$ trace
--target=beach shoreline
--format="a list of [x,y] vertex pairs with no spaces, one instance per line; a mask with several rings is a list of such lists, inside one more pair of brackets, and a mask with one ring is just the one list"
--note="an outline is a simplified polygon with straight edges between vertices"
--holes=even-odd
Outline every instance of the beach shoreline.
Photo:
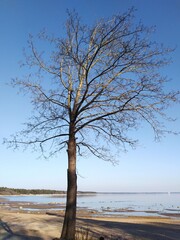
[[[134,240],[166,240],[164,239],[173,240],[180,240],[180,218],[173,218],[168,216],[160,217],[156,217],[148,216],[144,217],[140,216],[134,216],[104,215],[100,214],[96,211],[85,208],[78,208],[77,213],[77,231],[87,231],[93,239],[97,239],[102,235],[105,239]],[[22,240],[28,239],[37,240],[51,240],[60,236],[64,214],[64,206],[60,204],[58,205],[63,209],[57,210],[57,204],[36,204],[24,202],[14,202],[8,201],[2,197],[0,199],[0,239],[9,239],[7,238]]]

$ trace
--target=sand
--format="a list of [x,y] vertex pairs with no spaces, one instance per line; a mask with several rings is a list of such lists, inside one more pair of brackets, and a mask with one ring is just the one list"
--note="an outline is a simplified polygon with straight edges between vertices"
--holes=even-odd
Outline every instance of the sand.
[[[77,229],[79,233],[86,232],[94,239],[98,239],[102,235],[105,239],[118,240],[180,240],[180,218],[160,217],[113,217],[101,216],[89,211],[86,209],[79,209],[77,216]],[[19,205],[22,203],[13,203],[14,208],[8,203],[1,199],[0,204],[0,239],[5,240],[30,240],[28,239],[37,240],[51,240],[59,237],[62,226],[64,211],[60,210],[56,211],[52,209],[32,212],[26,211]]]

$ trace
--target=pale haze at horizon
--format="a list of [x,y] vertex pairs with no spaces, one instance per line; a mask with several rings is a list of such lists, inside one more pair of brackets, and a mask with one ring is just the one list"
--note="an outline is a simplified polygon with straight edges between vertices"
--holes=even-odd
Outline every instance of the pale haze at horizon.
[[[0,142],[2,143],[4,137],[7,137],[23,128],[23,124],[31,114],[31,106],[29,96],[18,95],[17,90],[7,85],[13,77],[20,76],[24,74],[19,66],[19,61],[24,59],[23,54],[23,48],[27,47],[28,36],[30,33],[35,35],[44,28],[50,33],[61,31],[67,16],[66,9],[76,9],[84,21],[88,23],[93,23],[98,19],[104,17],[109,17],[120,12],[124,12],[129,8],[133,6],[138,9],[135,14],[137,20],[141,19],[144,25],[151,26],[156,25],[156,31],[154,38],[157,42],[161,42],[168,46],[176,47],[176,51],[172,55],[173,63],[165,68],[163,73],[172,79],[171,85],[167,86],[176,89],[180,89],[180,69],[179,65],[180,51],[180,28],[178,28],[180,21],[180,1],[156,0],[139,1],[113,0],[114,1],[100,0],[85,1],[79,0],[72,1],[42,0],[37,1],[7,0],[0,0],[0,50],[1,54],[0,61],[0,107],[1,111],[0,124],[1,128],[0,135]],[[93,156],[78,159],[78,190],[89,191],[118,191],[122,192],[163,191],[180,191],[180,136],[167,135],[158,143],[154,142],[153,131],[146,124],[145,126],[132,134],[139,139],[139,146],[134,150],[129,148],[127,153],[120,152],[118,165],[114,166],[110,163],[97,159]],[[1,167],[0,180],[0,187],[25,188],[36,188],[66,190],[66,180],[67,158],[65,150],[56,157],[48,160],[38,159],[39,153],[27,151],[7,149],[4,145],[0,143],[0,163]],[[177,121],[166,126],[172,129],[180,132],[180,113],[179,106],[177,105],[168,110],[170,116],[177,117]]]

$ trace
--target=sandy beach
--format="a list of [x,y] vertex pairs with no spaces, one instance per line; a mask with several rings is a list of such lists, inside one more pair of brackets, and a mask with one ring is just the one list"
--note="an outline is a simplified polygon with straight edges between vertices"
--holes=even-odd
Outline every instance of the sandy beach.
[[[106,239],[131,240],[180,240],[180,218],[160,217],[122,217],[102,216],[90,211],[86,209],[78,209],[77,216],[77,235],[87,231],[90,237],[97,240],[101,235]],[[5,240],[9,239],[18,240],[30,240],[28,239],[37,240],[51,240],[59,237],[62,225],[64,212],[63,210],[55,211],[52,206],[48,211],[46,210],[47,206],[41,205],[41,211],[26,211],[21,207],[22,203],[18,202],[14,203],[8,202],[2,198],[0,201],[0,239]],[[33,206],[28,205],[30,209]]]

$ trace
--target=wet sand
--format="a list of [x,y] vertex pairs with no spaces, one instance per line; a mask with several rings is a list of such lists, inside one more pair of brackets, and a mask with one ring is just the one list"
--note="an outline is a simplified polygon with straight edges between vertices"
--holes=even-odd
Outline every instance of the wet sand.
[[[160,217],[141,217],[103,216],[99,215],[94,211],[90,211],[86,209],[78,209],[77,216],[77,230],[80,232],[88,232],[93,239],[97,239],[102,235],[105,239],[118,240],[180,240],[180,218]],[[60,232],[62,227],[64,212],[63,210],[55,210],[56,204],[52,205],[38,204],[38,208],[40,211],[35,208],[35,204],[17,202],[13,203],[0,199],[0,239],[4,240],[8,239],[17,240],[43,240],[51,240],[60,236]],[[33,211],[25,210],[25,207],[32,208],[35,210]],[[49,209],[47,212],[47,206]],[[60,205],[59,207],[64,207]]]

